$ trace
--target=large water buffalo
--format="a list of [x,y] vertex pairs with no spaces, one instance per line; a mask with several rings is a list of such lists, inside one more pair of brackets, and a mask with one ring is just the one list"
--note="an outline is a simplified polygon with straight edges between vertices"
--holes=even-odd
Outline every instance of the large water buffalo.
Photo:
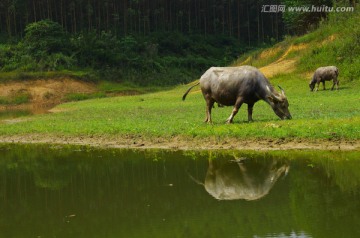
[[[339,82],[337,78],[339,74],[339,71],[337,67],[335,66],[328,66],[324,67],[321,67],[316,70],[309,84],[310,90],[311,91],[315,90],[314,89],[314,87],[316,92],[317,91],[319,87],[319,84],[322,83],[323,85],[323,90],[325,90],[325,81],[328,81],[333,80],[333,84],[331,90],[333,90],[335,85],[336,85],[336,90],[338,90],[338,88]],[[316,84],[316,88],[315,89],[315,84]]]
[[248,104],[248,121],[252,121],[253,106],[258,100],[263,100],[271,106],[277,116],[283,119],[292,119],[288,108],[289,104],[287,98],[283,89],[281,88],[281,93],[276,92],[276,91],[264,75],[257,69],[251,66],[240,66],[238,67],[212,67],[205,72],[201,77],[198,83],[188,89],[183,96],[183,100],[185,100],[186,96],[192,88],[199,84],[200,84],[201,90],[206,102],[206,117],[205,122],[211,123],[211,110],[215,102],[222,105],[230,106],[234,106],[233,110],[230,116],[227,120],[227,123],[232,123],[234,117],[243,103]]
[[284,162],[277,161],[274,159],[260,160],[241,158],[236,158],[235,160],[213,159],[209,159],[209,164],[204,183],[201,182],[189,175],[192,180],[203,186],[208,193],[216,199],[221,200],[234,200],[241,199],[250,201],[259,199],[267,195],[281,176],[287,174],[290,168],[288,164]]

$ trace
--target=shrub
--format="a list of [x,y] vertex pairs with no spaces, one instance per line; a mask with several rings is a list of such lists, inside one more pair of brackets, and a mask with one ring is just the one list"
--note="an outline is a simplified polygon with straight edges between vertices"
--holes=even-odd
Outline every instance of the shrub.
[[38,61],[47,56],[56,53],[63,53],[68,51],[68,39],[67,35],[59,23],[48,20],[37,21],[26,26],[25,31],[25,36],[23,40],[23,45],[24,51],[33,57]]

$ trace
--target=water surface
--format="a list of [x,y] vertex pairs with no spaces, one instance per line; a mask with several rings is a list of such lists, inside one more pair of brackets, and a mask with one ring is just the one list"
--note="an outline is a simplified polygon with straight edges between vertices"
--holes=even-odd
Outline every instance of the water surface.
[[360,152],[309,151],[301,152],[284,151],[274,152],[204,151],[200,152],[186,151],[142,150],[106,150],[83,147],[69,147],[22,145],[1,145],[0,153],[0,237],[237,237],[241,238],[254,237],[317,237],[321,238],[360,237]]

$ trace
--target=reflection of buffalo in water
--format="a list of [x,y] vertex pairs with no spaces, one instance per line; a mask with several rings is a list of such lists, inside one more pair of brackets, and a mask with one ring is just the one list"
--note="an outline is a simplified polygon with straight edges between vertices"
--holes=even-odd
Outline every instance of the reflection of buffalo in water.
[[204,185],[207,192],[215,198],[221,200],[234,200],[238,199],[251,200],[259,199],[267,195],[276,182],[282,174],[287,174],[289,167],[287,164],[275,161],[276,160],[263,160],[259,161],[250,159],[223,160],[211,160],[210,158]]

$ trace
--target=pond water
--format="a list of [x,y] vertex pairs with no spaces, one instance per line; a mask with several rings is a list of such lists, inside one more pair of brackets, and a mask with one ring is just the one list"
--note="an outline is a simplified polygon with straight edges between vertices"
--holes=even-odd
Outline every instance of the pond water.
[[234,237],[245,238],[280,237],[323,238],[360,237],[360,152],[302,151],[249,152],[243,151],[184,151],[96,149],[87,147],[27,145],[0,145],[0,237],[174,237]]

